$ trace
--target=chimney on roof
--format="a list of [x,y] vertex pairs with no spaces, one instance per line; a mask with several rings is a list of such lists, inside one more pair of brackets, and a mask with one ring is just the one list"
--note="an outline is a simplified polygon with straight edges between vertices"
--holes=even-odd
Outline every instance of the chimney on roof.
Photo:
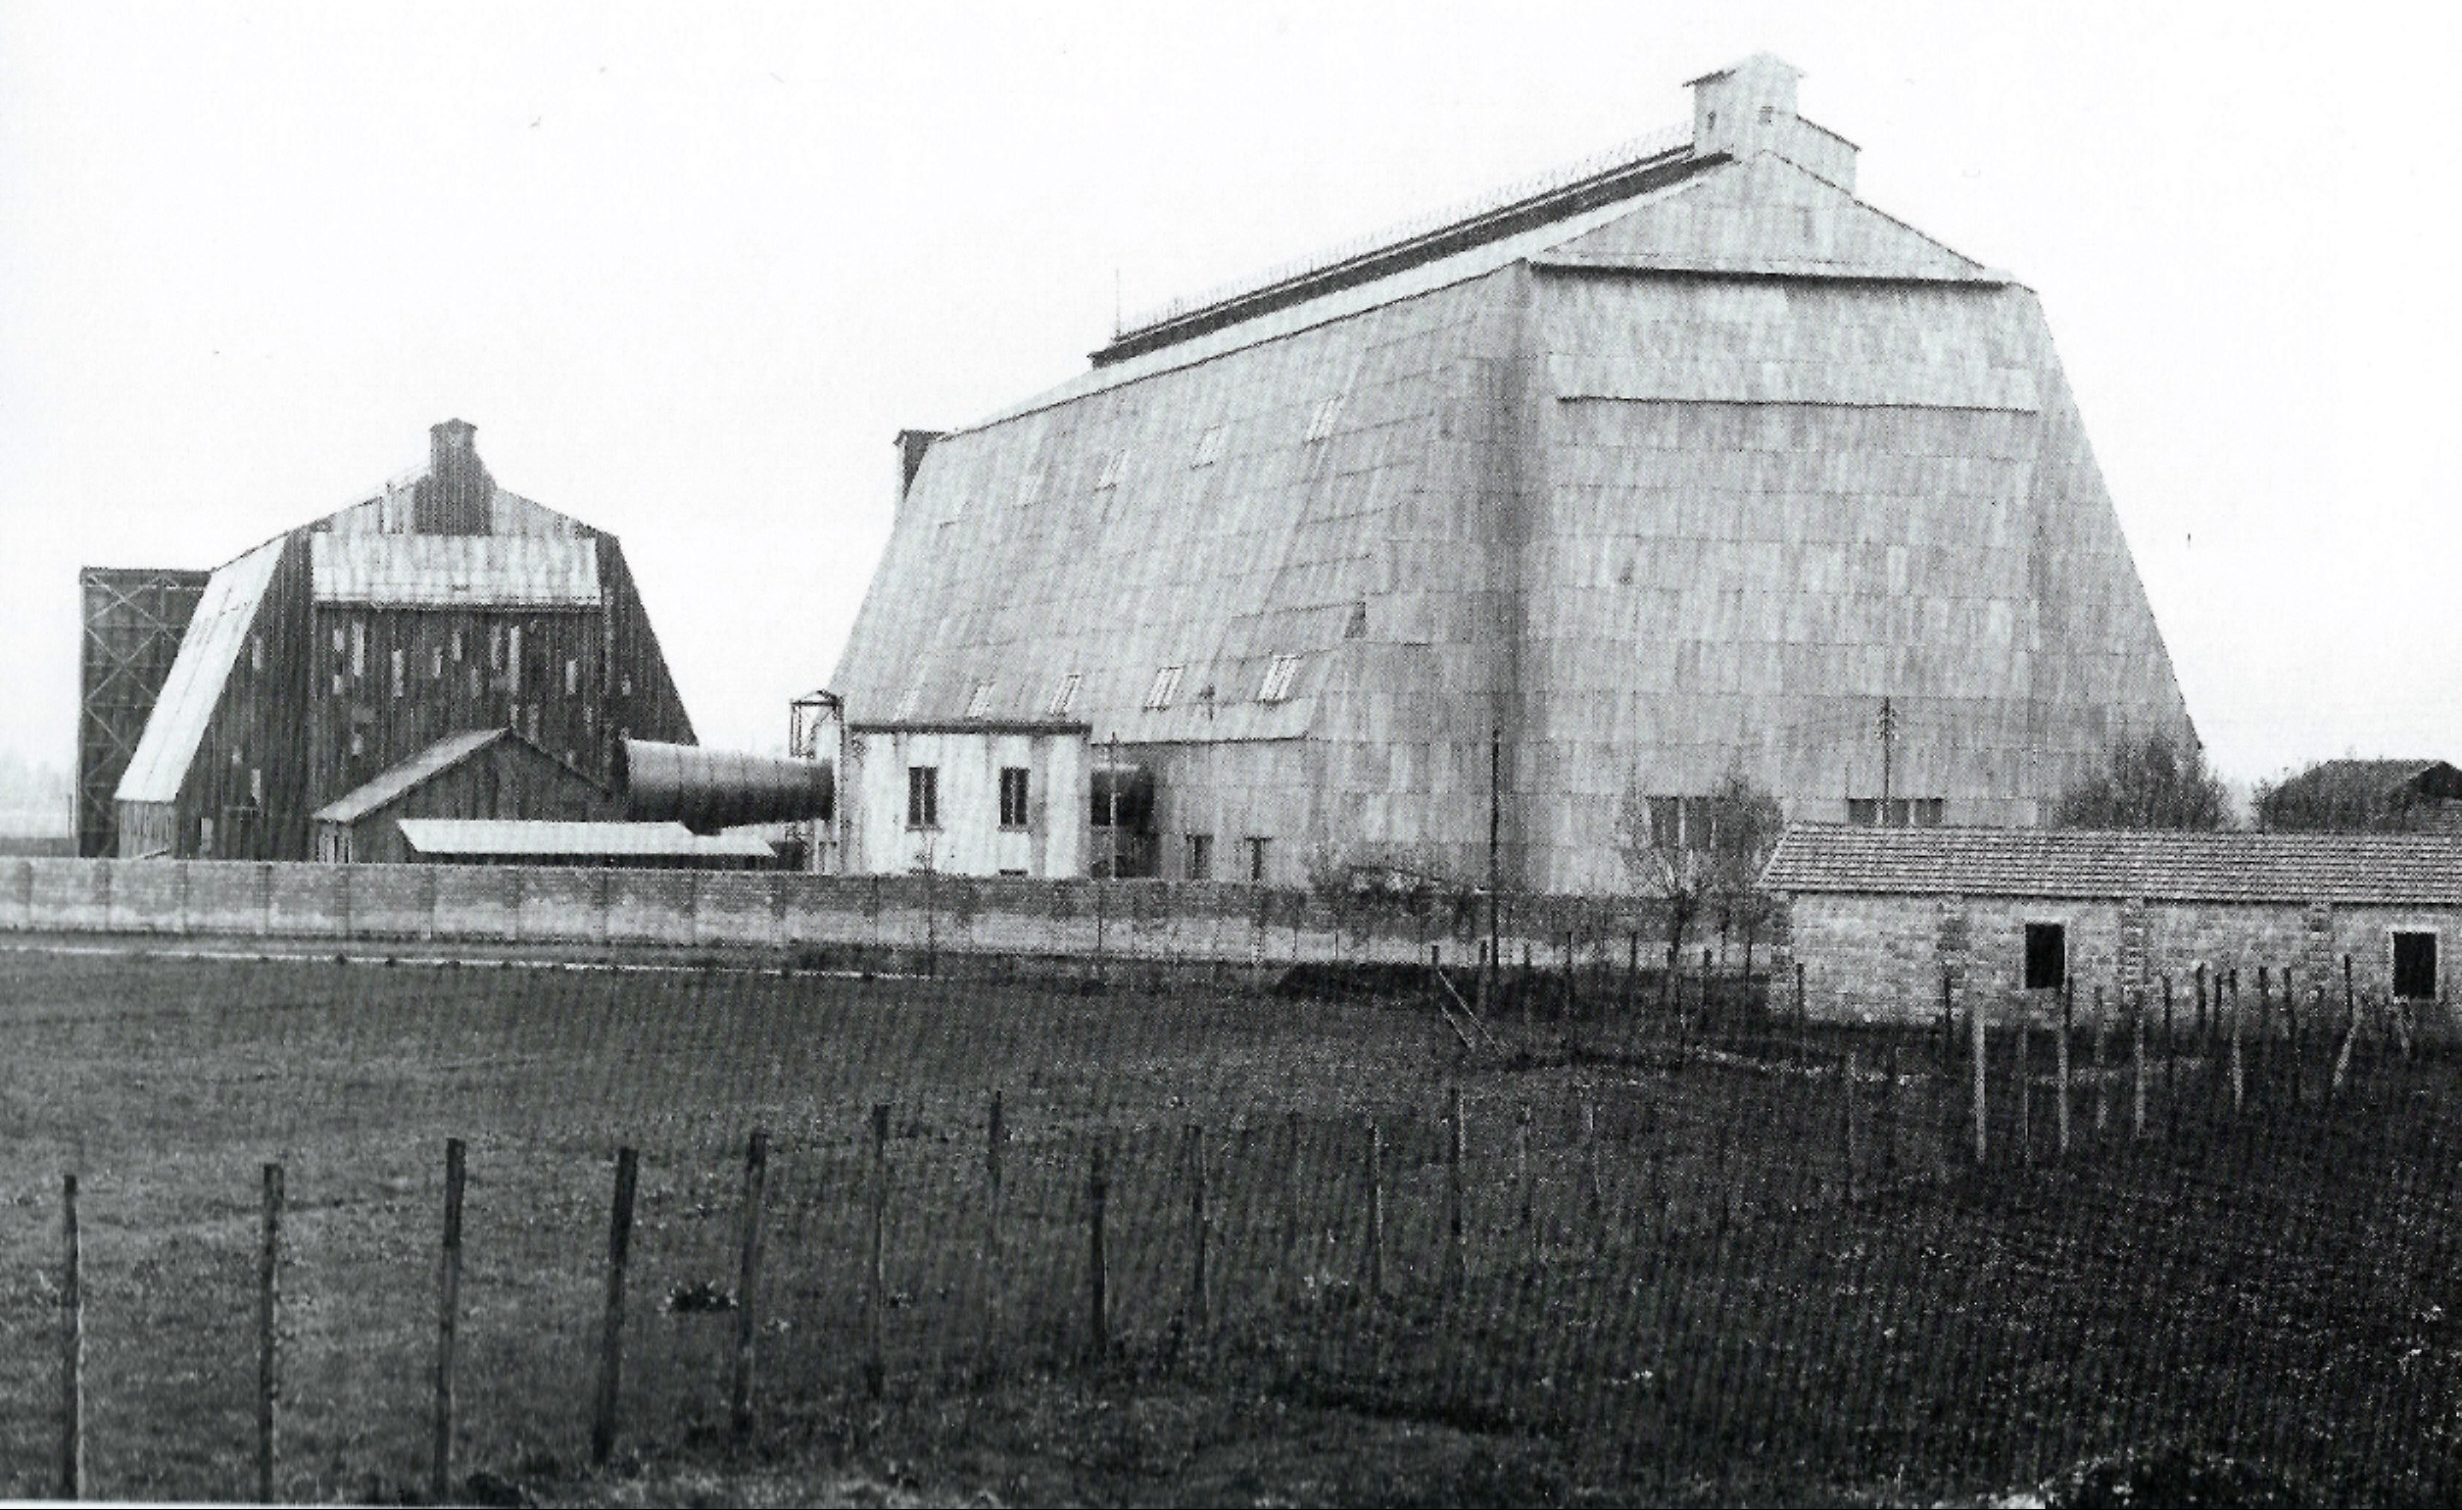
[[481,535],[490,533],[494,485],[475,449],[475,426],[456,417],[431,426],[430,460],[426,474],[416,482],[411,529],[418,534]]
[[1797,111],[1797,84],[1802,72],[1771,54],[1761,52],[1729,67],[1688,81],[1694,95],[1693,149],[1696,155],[1720,153],[1739,159],[1761,152],[1773,154],[1852,194],[1854,190],[1857,147],[1834,133],[1802,119]]

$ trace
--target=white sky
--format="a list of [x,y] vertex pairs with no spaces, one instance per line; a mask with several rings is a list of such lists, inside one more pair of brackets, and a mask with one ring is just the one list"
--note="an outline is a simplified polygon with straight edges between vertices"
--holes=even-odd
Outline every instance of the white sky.
[[890,524],[894,431],[959,424],[1080,371],[1123,297],[1133,311],[1689,118],[1683,80],[1765,48],[1804,68],[1803,113],[1862,145],[1862,196],[2039,290],[2194,716],[2219,768],[2242,782],[2346,751],[2462,758],[2462,512],[2462,282],[2453,265],[2462,46],[2452,8],[1661,4],[1585,5],[579,7],[0,4],[0,749],[73,766],[79,565],[207,566],[358,497],[422,457],[430,422],[465,416],[499,482],[621,536],[704,742],[779,746],[789,697],[827,680]]

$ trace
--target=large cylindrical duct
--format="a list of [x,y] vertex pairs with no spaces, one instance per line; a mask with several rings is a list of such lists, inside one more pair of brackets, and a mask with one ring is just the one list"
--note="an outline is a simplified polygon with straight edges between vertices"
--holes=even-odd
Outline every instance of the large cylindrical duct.
[[618,745],[615,775],[626,818],[635,821],[678,821],[696,832],[711,833],[737,826],[834,817],[834,772],[828,763],[629,739]]

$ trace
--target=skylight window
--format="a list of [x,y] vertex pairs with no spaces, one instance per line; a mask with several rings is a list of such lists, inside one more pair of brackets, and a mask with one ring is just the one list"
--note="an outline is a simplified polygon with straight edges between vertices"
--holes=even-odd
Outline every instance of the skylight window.
[[966,717],[970,719],[980,719],[986,716],[990,708],[994,686],[991,681],[979,681],[973,686],[966,708]]
[[1168,708],[1174,699],[1184,670],[1182,665],[1170,665],[1159,668],[1150,686],[1144,705],[1146,710],[1156,711]]
[[1015,499],[1017,507],[1026,508],[1035,506],[1042,498],[1044,483],[1044,475],[1039,469],[1025,474],[1019,478]]
[[1217,425],[1205,431],[1201,437],[1191,464],[1192,469],[1208,467],[1220,461],[1224,453],[1227,441],[1227,426]]
[[1320,401],[1312,415],[1305,437],[1307,443],[1321,442],[1331,435],[1344,407],[1345,394],[1334,394]]
[[920,694],[920,684],[911,686],[905,691],[897,705],[893,717],[893,721],[902,723],[912,719]]
[[1295,654],[1278,654],[1272,658],[1259,693],[1259,701],[1270,704],[1286,700],[1302,658]]
[[1122,446],[1107,453],[1096,483],[1096,490],[1101,491],[1116,488],[1124,472],[1129,455],[1128,449]]
[[1053,692],[1047,705],[1047,714],[1052,717],[1065,717],[1071,710],[1081,682],[1080,673],[1070,672],[1063,677]]

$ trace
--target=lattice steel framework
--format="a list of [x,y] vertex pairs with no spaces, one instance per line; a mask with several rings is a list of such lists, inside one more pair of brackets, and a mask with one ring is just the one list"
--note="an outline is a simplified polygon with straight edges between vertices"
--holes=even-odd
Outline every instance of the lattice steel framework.
[[203,570],[86,568],[79,573],[82,605],[81,687],[77,797],[78,852],[86,857],[112,854],[116,843],[115,793],[175,659],[185,629],[198,604],[210,574]]

